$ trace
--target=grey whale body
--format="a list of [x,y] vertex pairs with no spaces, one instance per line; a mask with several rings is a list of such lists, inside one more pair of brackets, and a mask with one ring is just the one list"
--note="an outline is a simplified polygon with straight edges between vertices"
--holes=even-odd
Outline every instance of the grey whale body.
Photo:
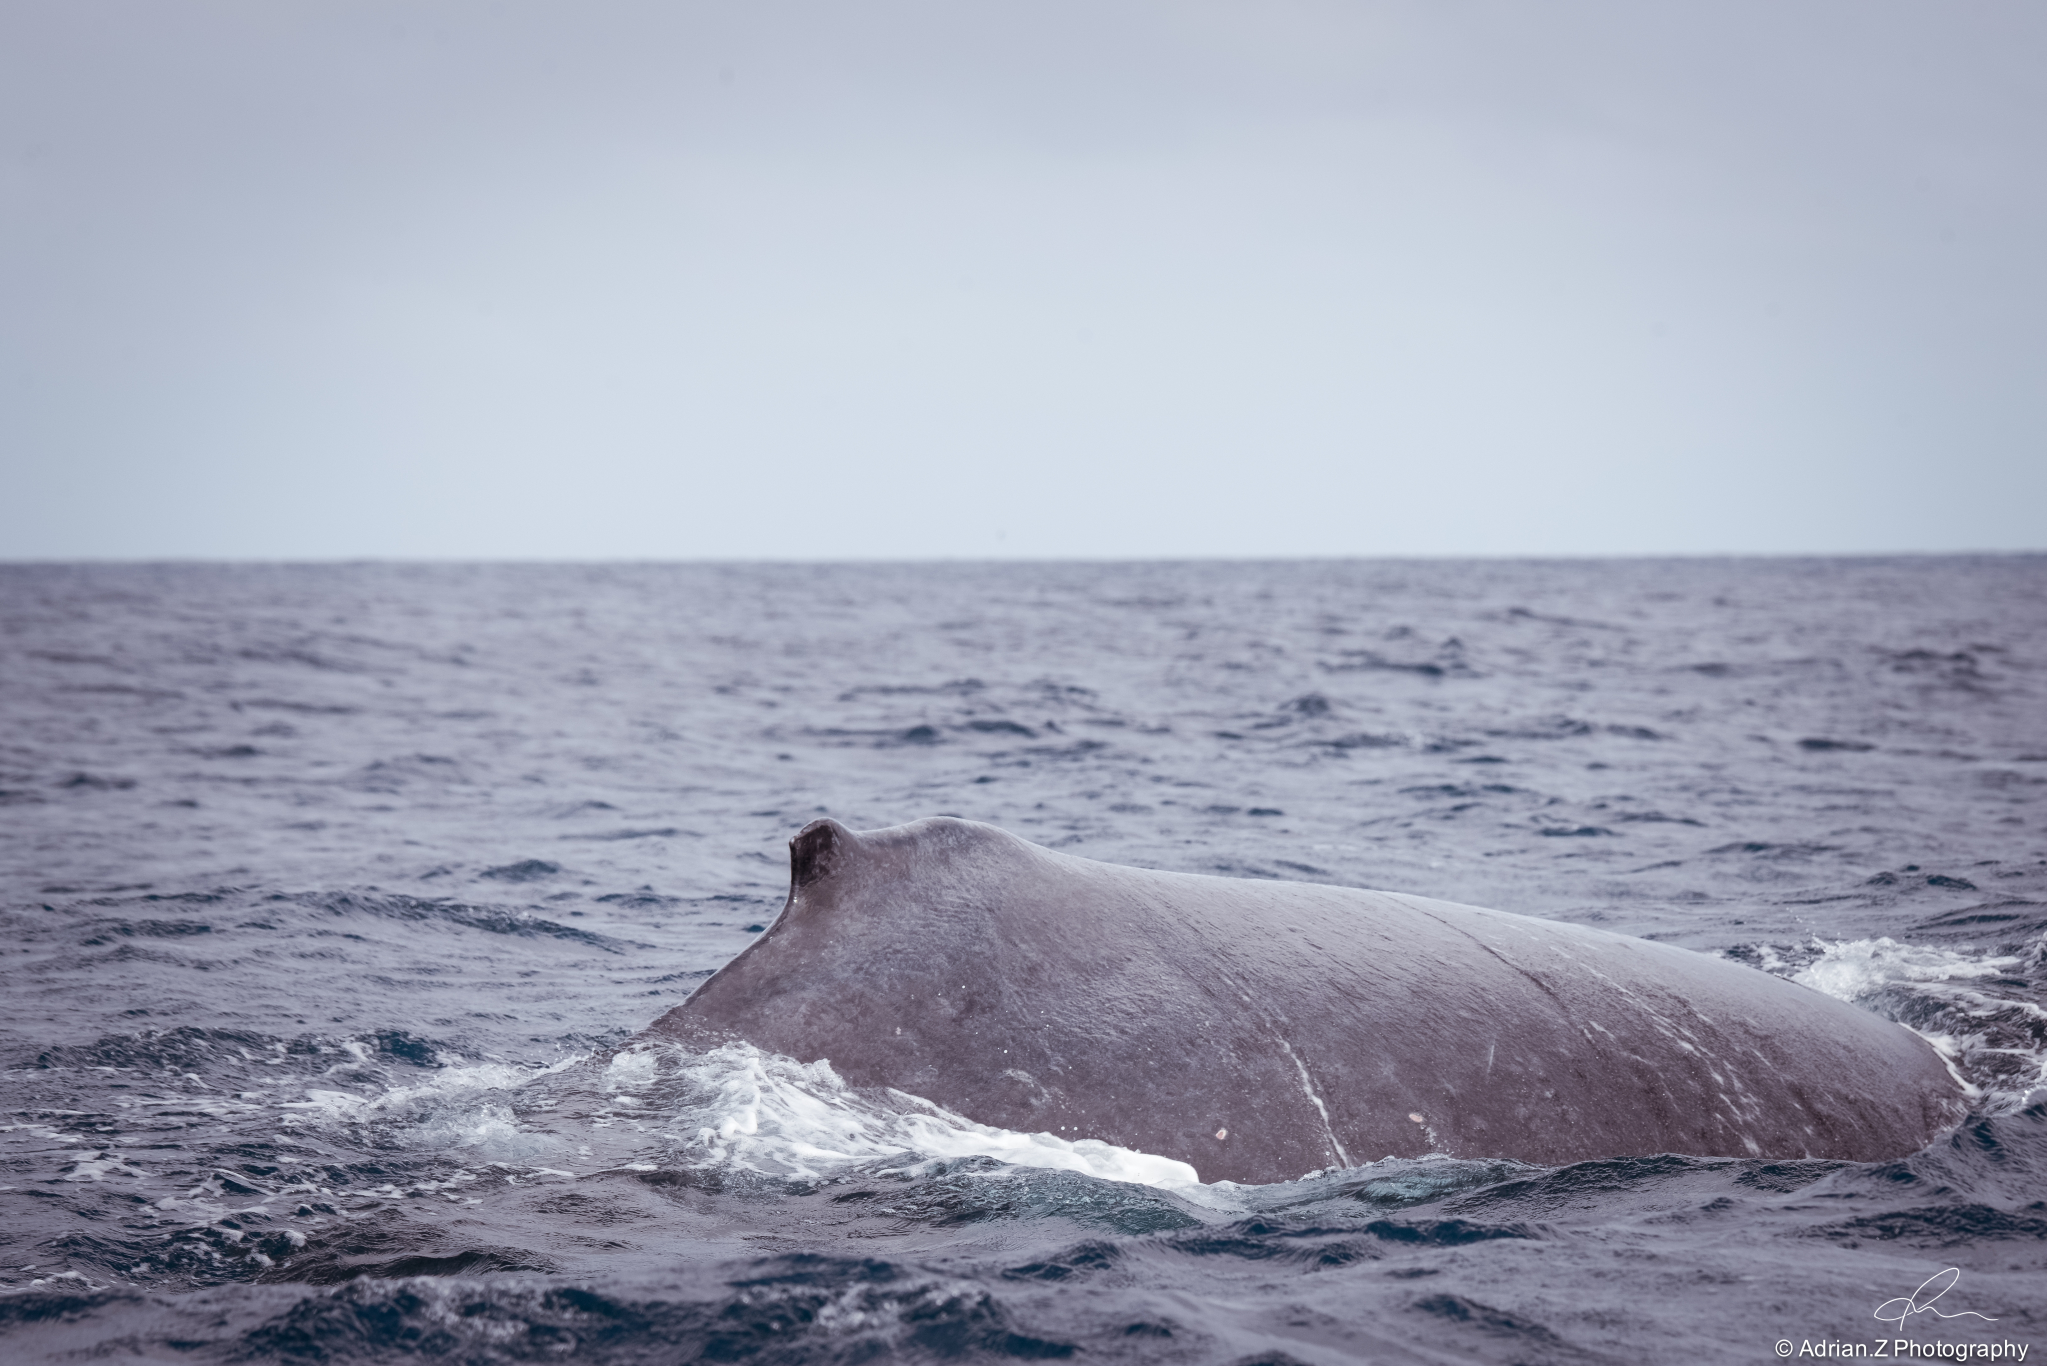
[[907,1090],[991,1126],[1108,1142],[1190,1162],[1204,1181],[1273,1182],[1332,1166],[1429,1153],[1551,1164],[1649,1154],[1884,1161],[1915,1151],[1963,1117],[1963,1091],[1931,1046],[1905,1028],[1797,985],[1714,957],[1588,928],[1395,893],[1169,873],[1104,864],[1037,847],[990,825],[936,817],[858,834],[825,819],[792,838],[792,887],[771,929],[654,1025],[652,1033],[705,1043],[736,1038],[807,1062],[825,1058],[850,1085]]

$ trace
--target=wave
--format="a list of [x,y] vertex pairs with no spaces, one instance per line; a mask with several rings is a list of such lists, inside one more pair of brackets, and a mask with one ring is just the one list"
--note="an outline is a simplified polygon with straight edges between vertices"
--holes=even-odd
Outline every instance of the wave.
[[1900,942],[1887,937],[1834,941],[1815,938],[1798,947],[1763,946],[1744,956],[1770,972],[1896,1021],[1922,1035],[1944,1055],[1978,1111],[1995,1114],[2015,1112],[2038,1101],[2047,1085],[2047,1010],[2036,1003],[2047,980],[2047,935],[2015,950],[1963,949]]

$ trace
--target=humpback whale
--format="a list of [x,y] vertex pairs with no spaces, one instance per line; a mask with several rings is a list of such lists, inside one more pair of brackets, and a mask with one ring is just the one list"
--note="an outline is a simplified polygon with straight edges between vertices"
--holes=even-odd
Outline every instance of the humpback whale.
[[792,839],[788,902],[770,929],[653,1026],[653,1033],[706,1044],[737,1039],[806,1062],[825,1060],[851,1085],[908,1091],[985,1125],[1112,1143],[1189,1162],[1204,1181],[1271,1182],[1394,1156],[1446,1155],[1552,1164],[1650,1154],[1883,1161],[1915,1151],[1963,1118],[1963,1089],[1934,1048],[1906,1028],[1807,988],[1713,956],[1581,926],[1376,890],[1171,873],[1111,865],[1041,848],[990,825],[942,816],[870,832],[814,820]]

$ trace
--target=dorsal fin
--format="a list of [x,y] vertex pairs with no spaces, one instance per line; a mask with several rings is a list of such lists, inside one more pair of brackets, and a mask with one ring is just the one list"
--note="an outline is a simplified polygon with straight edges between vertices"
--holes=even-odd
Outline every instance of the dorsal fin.
[[832,872],[837,863],[842,844],[850,835],[838,822],[828,818],[822,818],[805,825],[790,841],[792,888],[801,888],[821,880]]

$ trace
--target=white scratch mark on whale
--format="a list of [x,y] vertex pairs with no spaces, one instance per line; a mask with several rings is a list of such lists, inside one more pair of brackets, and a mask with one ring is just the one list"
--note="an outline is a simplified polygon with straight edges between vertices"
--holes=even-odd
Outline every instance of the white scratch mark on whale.
[[1299,1072],[1304,1092],[1320,1114],[1328,1142],[1346,1169],[1355,1165],[1334,1133],[1327,1107],[1315,1088],[1308,1070],[1283,1037],[1279,1037],[1278,1042]]

